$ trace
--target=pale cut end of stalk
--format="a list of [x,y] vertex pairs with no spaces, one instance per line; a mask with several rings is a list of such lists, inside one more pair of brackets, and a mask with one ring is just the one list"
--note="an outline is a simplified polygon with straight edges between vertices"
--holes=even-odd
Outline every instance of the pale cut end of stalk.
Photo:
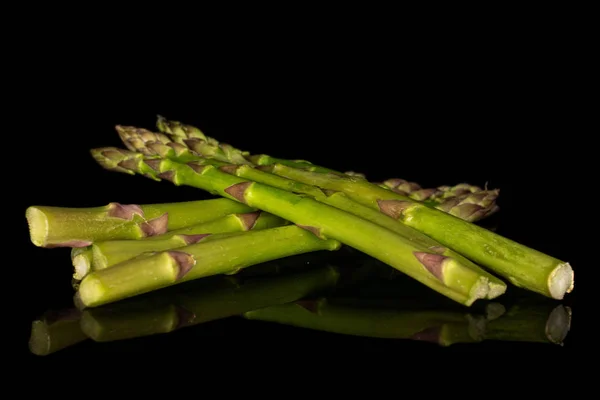
[[72,258],[72,262],[74,269],[74,273],[73,278],[77,280],[81,280],[90,272],[91,268],[90,262],[89,258],[82,254],[80,254]]
[[558,300],[562,300],[565,294],[571,292],[574,288],[574,272],[572,268],[569,263],[562,263],[557,267],[553,270],[548,279],[548,286],[551,297]]
[[28,224],[30,235],[31,240],[33,244],[39,247],[43,247],[45,246],[48,233],[48,223],[46,215],[41,210],[37,208],[32,206],[27,208],[26,213],[26,217]]
[[30,238],[33,244],[39,247],[51,248],[60,247],[69,247],[73,248],[78,247],[86,247],[92,244],[92,242],[83,240],[70,240],[59,243],[47,243],[49,228],[48,219],[45,213],[39,208],[35,206],[29,206],[26,211],[26,218],[28,225],[30,234]]
[[570,307],[568,307],[561,305],[559,305],[553,309],[549,316],[546,324],[545,331],[548,340],[553,343],[562,345],[570,329],[572,314]]
[[488,299],[493,299],[498,297],[502,295],[506,292],[508,286],[491,281],[489,281],[488,286],[489,286],[489,290],[487,296]]
[[86,308],[88,304],[92,304],[98,301],[103,296],[106,291],[106,289],[99,279],[91,274],[84,277],[86,284],[82,289],[81,285],[79,289],[75,294],[73,300],[74,305],[78,310],[82,310]]

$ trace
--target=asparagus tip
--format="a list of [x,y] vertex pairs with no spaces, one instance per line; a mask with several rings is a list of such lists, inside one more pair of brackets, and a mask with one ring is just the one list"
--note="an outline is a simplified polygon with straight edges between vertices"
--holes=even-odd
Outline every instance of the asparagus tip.
[[192,268],[195,265],[196,261],[193,256],[188,253],[180,251],[167,251],[167,254],[177,263],[178,269],[177,280],[182,279]]
[[153,219],[147,221],[140,225],[143,232],[146,236],[154,236],[163,234],[167,232],[168,228],[168,213],[165,213],[160,216]]
[[424,267],[441,281],[443,282],[443,262],[448,258],[438,254],[434,254],[423,252],[412,252],[415,256]]
[[140,206],[135,204],[129,204],[125,205],[113,202],[109,203],[107,215],[110,217],[118,218],[126,220],[132,220],[136,214],[143,218],[144,214]]
[[143,161],[146,164],[152,169],[157,172],[161,171],[160,170],[160,165],[162,161],[162,159],[147,159]]
[[204,169],[208,167],[208,165],[203,165],[197,162],[193,161],[186,164],[196,172],[196,173],[201,174],[203,173]]
[[246,201],[244,197],[246,191],[250,186],[253,182],[240,182],[240,183],[232,185],[224,190],[225,192],[240,202],[246,205]]
[[161,173],[157,175],[160,179],[163,179],[174,183],[175,179],[175,171],[170,170]]
[[218,168],[222,171],[231,174],[235,174],[235,173],[240,166],[239,165],[231,164],[227,164],[229,165],[224,165]]
[[423,201],[428,199],[434,195],[439,192],[436,188],[430,188],[426,189],[420,189],[415,191],[410,194],[410,197],[415,199],[419,201]]
[[252,212],[240,214],[237,215],[240,219],[244,229],[245,230],[247,231],[252,229],[256,223],[261,214],[261,211],[255,211],[257,212]]
[[565,293],[569,293],[573,290],[574,286],[574,272],[572,268],[569,263],[563,263],[556,267],[550,275],[548,279],[548,285],[550,293],[552,298],[560,300],[564,297]]
[[131,171],[137,171],[138,167],[136,160],[130,159],[125,159],[127,160],[120,161],[117,165],[122,168]]
[[193,149],[201,140],[196,138],[186,138],[188,139],[183,139],[183,141],[185,144],[189,149]]
[[551,312],[547,321],[545,330],[547,338],[553,343],[558,344],[562,344],[570,329],[571,319],[571,308],[562,305],[558,305]]

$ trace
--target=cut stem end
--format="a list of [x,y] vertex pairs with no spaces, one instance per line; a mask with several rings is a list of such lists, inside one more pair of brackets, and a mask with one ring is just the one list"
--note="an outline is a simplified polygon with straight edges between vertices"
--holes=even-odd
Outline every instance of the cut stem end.
[[552,298],[559,300],[563,299],[564,295],[571,292],[574,287],[574,272],[572,268],[569,263],[563,263],[556,268],[550,275],[548,279],[548,287]]

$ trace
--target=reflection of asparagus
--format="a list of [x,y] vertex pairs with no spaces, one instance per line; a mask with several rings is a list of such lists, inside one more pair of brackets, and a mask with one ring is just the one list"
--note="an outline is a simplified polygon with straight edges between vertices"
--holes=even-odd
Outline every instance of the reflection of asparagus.
[[33,354],[43,356],[48,355],[65,348],[76,344],[88,338],[82,331],[80,327],[80,312],[76,309],[70,309],[57,312],[51,311],[46,312],[43,316],[32,323],[31,332],[29,343],[29,349]]
[[93,307],[109,303],[187,281],[215,275],[234,273],[241,269],[264,262],[293,255],[322,250],[333,251],[339,249],[340,243],[331,239],[320,239],[307,230],[292,225],[255,231],[251,231],[228,237],[198,243],[187,246],[148,255],[142,255],[105,269],[91,272],[81,281],[76,297],[78,307]]
[[487,327],[486,336],[486,340],[517,341],[562,344],[566,337],[570,328],[571,318],[571,311],[570,307],[559,305],[552,303],[545,303],[541,304],[517,304],[509,308],[507,312],[500,318],[489,323]]
[[457,343],[470,343],[491,340],[533,342],[562,344],[569,330],[571,313],[569,308],[551,303],[525,305],[512,307],[506,313],[504,306],[498,303],[488,303],[481,315],[468,314],[458,309],[445,307],[429,308],[426,301],[415,309],[416,302],[406,299],[358,299],[333,297],[314,301],[301,301],[254,310],[244,313],[245,318],[265,321],[341,334],[382,338],[396,338],[429,341],[445,346]]
[[256,210],[243,204],[225,199],[211,199],[196,201],[143,205],[111,203],[105,206],[86,208],[76,208],[41,206],[31,206],[26,211],[26,217],[29,225],[31,241],[37,246],[44,247],[86,247],[97,241],[124,239],[135,239],[162,234],[170,230],[178,229],[208,221],[232,213],[244,213]]
[[84,310],[80,328],[91,338],[96,341],[111,341],[170,332],[180,328],[238,315],[247,311],[297,300],[313,294],[320,293],[334,287],[338,279],[339,273],[335,267],[322,266],[301,272],[287,273],[276,276],[242,279],[231,277],[218,277],[189,283],[189,287],[182,286],[168,293],[150,293],[145,296],[97,308]]
[[98,163],[109,170],[114,170],[114,166],[127,167],[131,174],[153,175],[171,181],[177,185],[189,185],[235,200],[278,216],[304,228],[322,238],[332,238],[357,249],[398,269],[429,287],[450,298],[465,305],[471,305],[475,300],[487,297],[489,290],[489,277],[457,259],[436,253],[437,248],[432,249],[413,237],[420,234],[414,230],[407,230],[407,235],[414,231],[414,236],[402,236],[382,226],[335,207],[328,205],[309,197],[297,195],[291,192],[255,182],[248,181],[221,171],[212,165],[184,164],[167,159],[149,158],[137,153],[116,149],[93,149],[92,154]]
[[290,224],[286,221],[269,213],[257,212],[238,214],[232,214],[201,224],[168,232],[164,234],[147,238],[143,240],[117,240],[94,243],[91,247],[93,257],[92,270],[101,270],[130,259],[147,252],[153,252],[169,250],[193,244],[199,242],[224,237],[223,234],[265,229]]
[[480,318],[474,318],[464,312],[437,310],[396,311],[391,309],[379,308],[354,307],[336,304],[332,301],[323,298],[315,301],[302,301],[258,309],[244,313],[244,317],[248,319],[259,320],[348,335],[393,339],[410,339],[430,341],[446,346],[456,343],[468,343],[477,342],[483,340],[484,326]]

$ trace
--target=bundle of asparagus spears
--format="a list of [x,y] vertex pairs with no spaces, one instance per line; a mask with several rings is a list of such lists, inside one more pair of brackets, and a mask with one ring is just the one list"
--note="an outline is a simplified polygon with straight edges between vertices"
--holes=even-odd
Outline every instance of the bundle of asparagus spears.
[[574,271],[568,263],[499,235],[477,224],[497,211],[498,192],[464,184],[427,189],[399,178],[373,183],[360,173],[337,171],[302,160],[287,160],[240,150],[206,135],[198,128],[158,116],[157,131],[128,126],[115,127],[125,148],[109,147],[91,149],[91,154],[100,166],[108,170],[201,189],[215,197],[207,200],[141,205],[113,203],[93,208],[68,208],[52,206],[30,206],[26,212],[32,243],[40,247],[70,247],[76,283],[75,300],[79,308],[96,307],[185,282],[215,275],[234,274],[243,269],[269,261],[306,253],[337,250],[344,246],[357,250],[414,279],[437,293],[465,306],[470,306],[478,299],[494,299],[506,293],[508,283],[553,299],[561,299],[574,288]]

